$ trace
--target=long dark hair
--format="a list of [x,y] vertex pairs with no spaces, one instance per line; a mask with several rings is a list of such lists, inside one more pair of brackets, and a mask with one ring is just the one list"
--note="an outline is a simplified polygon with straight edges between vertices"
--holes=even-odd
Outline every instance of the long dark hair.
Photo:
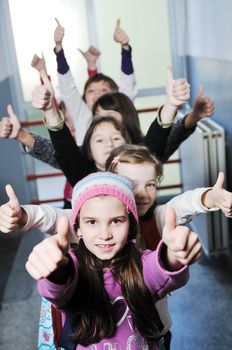
[[142,143],[144,138],[141,130],[139,121],[138,114],[132,102],[125,94],[118,92],[114,92],[105,94],[98,98],[98,99],[94,104],[92,108],[93,115],[95,115],[96,111],[99,106],[105,110],[113,110],[119,112],[122,116],[123,122],[131,138],[133,144]]
[[113,310],[113,306],[105,289],[104,285],[103,268],[106,267],[111,271],[114,277],[120,284],[122,293],[132,314],[133,326],[145,339],[150,346],[157,341],[163,327],[154,303],[158,299],[157,295],[152,296],[145,284],[143,277],[143,271],[141,259],[141,254],[130,239],[135,237],[137,229],[137,223],[132,214],[129,214],[130,222],[130,232],[126,246],[112,259],[107,261],[103,261],[99,259],[86,248],[82,240],[80,242],[76,252],[79,264],[78,275],[78,285],[70,301],[63,309],[71,315],[71,321],[73,332],[71,339],[76,343],[85,346],[92,344],[97,343],[103,339],[112,337],[115,333],[117,328],[115,314]]
[[85,137],[83,143],[83,152],[87,157],[88,161],[94,162],[91,151],[90,146],[90,141],[93,133],[95,129],[100,123],[107,122],[113,124],[116,130],[120,131],[126,142],[127,143],[131,143],[131,139],[126,129],[123,124],[118,121],[114,118],[110,116],[102,117],[98,116],[100,117],[95,117],[91,123],[85,135]]

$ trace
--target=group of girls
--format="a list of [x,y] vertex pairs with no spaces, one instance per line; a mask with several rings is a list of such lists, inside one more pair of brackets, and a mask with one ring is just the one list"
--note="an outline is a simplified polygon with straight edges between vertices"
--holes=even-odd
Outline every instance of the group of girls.
[[[169,349],[171,337],[171,320],[168,312],[166,295],[188,281],[188,265],[198,260],[202,251],[198,235],[183,225],[191,220],[193,215],[221,209],[227,217],[232,217],[232,194],[223,188],[224,176],[221,172],[214,186],[186,192],[174,198],[165,205],[156,205],[157,186],[162,176],[162,162],[168,159],[183,140],[193,132],[198,120],[214,113],[214,105],[211,99],[203,96],[203,88],[200,87],[192,111],[179,121],[174,123],[178,108],[189,100],[190,87],[186,79],[174,79],[171,67],[167,68],[166,99],[145,136],[141,132],[138,115],[132,101],[134,92],[134,74],[128,37],[117,22],[114,38],[122,47],[121,91],[112,79],[95,71],[94,63],[100,53],[91,49],[82,54],[87,58],[90,77],[85,85],[83,99],[76,87],[64,54],[63,45],[64,29],[58,20],[54,35],[60,89],[69,117],[65,116],[55,103],[52,84],[48,77],[43,61],[39,74],[44,84],[35,87],[32,98],[33,107],[44,110],[44,123],[48,128],[51,141],[23,130],[11,106],[8,109],[9,117],[2,119],[0,126],[0,136],[18,139],[31,155],[61,169],[73,189],[71,208],[64,210],[46,205],[36,206],[29,205],[21,206],[11,186],[5,187],[10,200],[0,207],[0,230],[5,233],[19,228],[24,231],[36,228],[52,235],[33,248],[26,264],[26,269],[38,282],[39,293],[51,303],[60,325],[58,333],[52,334],[46,346],[52,349],[103,349],[107,348],[130,349]],[[70,117],[72,121],[72,127],[65,125]],[[39,346],[45,341],[40,333]],[[42,62],[38,59],[34,66]]]

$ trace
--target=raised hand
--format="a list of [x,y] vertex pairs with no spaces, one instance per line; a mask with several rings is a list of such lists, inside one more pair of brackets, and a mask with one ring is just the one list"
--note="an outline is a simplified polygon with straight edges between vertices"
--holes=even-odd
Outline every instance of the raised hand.
[[203,96],[204,92],[204,89],[202,85],[200,85],[198,91],[193,107],[193,112],[199,120],[206,117],[211,116],[215,113],[215,106],[213,100],[208,96]]
[[21,130],[21,125],[16,114],[15,114],[11,105],[7,105],[7,110],[9,117],[3,117],[0,123],[0,137],[5,138],[15,139],[18,135],[20,130]]
[[232,216],[232,193],[228,191],[223,188],[224,184],[224,173],[220,171],[216,182],[212,189],[212,190],[207,191],[204,197],[203,203],[206,207],[210,208],[214,208],[215,207],[220,208],[226,217],[231,218]]
[[56,52],[60,51],[62,48],[62,43],[64,35],[64,27],[62,27],[58,19],[56,17],[55,19],[57,24],[56,28],[54,32],[54,40],[56,47]]
[[170,207],[166,209],[166,221],[165,225],[163,229],[162,238],[167,247],[167,259],[168,267],[173,270],[178,269],[184,265],[188,265],[194,262],[199,259],[202,253],[202,249],[200,241],[198,235],[190,230],[187,226],[176,226],[176,216],[175,212],[173,208]]
[[170,67],[167,67],[167,74],[166,91],[168,102],[172,105],[176,107],[178,107],[182,105],[188,101],[190,97],[190,85],[185,78],[180,78],[175,80],[173,76],[173,74],[172,67],[168,66]]
[[33,57],[32,61],[31,62],[31,66],[40,72],[42,70],[43,70],[47,73],[45,60],[43,55],[43,53],[41,58],[35,54]]
[[10,139],[14,139],[17,138],[18,135],[21,128],[21,125],[18,118],[13,109],[11,105],[8,105],[7,108],[7,110],[9,117],[10,122],[12,126],[12,128],[11,132],[9,136]]
[[97,60],[101,54],[101,53],[98,49],[93,46],[90,46],[86,52],[85,50],[85,52],[80,49],[77,50],[82,54],[82,55],[85,59],[87,61],[88,69],[93,70],[97,69],[96,68],[96,64]]
[[10,121],[10,118],[6,117],[3,117],[0,122],[0,137],[3,138],[9,138],[10,133],[11,135],[12,129],[12,125]]
[[17,230],[22,223],[23,215],[23,211],[17,198],[12,187],[10,185],[6,185],[6,192],[8,196],[9,200],[6,204],[0,206],[0,231],[4,233],[9,233],[15,230]]
[[117,19],[116,25],[113,37],[115,42],[120,43],[124,49],[129,49],[128,43],[129,45],[129,38],[125,31],[121,28],[120,23],[120,19]]
[[29,256],[26,265],[26,269],[31,276],[36,280],[47,277],[61,266],[68,264],[68,258],[66,257],[69,247],[70,240],[69,227],[68,219],[65,217],[61,217],[58,224],[57,234],[48,238],[44,240],[33,248],[33,250]]
[[50,81],[47,76],[46,72],[42,70],[41,69],[40,74],[42,81],[43,79],[44,85],[41,85],[37,86],[33,89],[32,96],[32,106],[37,109],[48,110],[52,108],[53,106],[53,102],[54,90]]

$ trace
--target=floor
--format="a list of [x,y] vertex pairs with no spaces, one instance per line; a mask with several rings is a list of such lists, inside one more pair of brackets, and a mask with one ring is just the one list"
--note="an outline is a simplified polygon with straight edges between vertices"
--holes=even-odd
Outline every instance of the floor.
[[[173,321],[172,331],[173,335],[171,350],[231,350],[232,334],[232,259],[223,257],[219,259],[208,260],[205,258],[190,267],[190,281],[185,287],[173,293],[169,298],[170,309]],[[0,234],[0,306],[0,350],[30,350],[37,349],[37,332],[40,303],[40,299],[37,293],[34,282],[27,274],[24,267],[27,257],[33,246],[43,238],[42,234],[36,231],[26,233],[16,233],[9,235]]]

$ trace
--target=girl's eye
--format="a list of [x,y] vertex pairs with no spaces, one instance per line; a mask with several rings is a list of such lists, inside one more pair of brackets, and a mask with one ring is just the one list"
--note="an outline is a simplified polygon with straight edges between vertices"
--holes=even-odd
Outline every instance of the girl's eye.
[[113,140],[117,141],[118,140],[122,140],[122,136],[118,135],[119,136],[115,136],[114,135]]
[[113,224],[117,224],[122,222],[123,221],[117,218],[113,219],[112,222]]
[[156,188],[156,183],[150,183],[146,185],[148,186],[146,187]]
[[91,225],[93,225],[97,222],[93,219],[89,220],[86,222]]
[[97,139],[96,142],[99,143],[103,142],[103,139]]

